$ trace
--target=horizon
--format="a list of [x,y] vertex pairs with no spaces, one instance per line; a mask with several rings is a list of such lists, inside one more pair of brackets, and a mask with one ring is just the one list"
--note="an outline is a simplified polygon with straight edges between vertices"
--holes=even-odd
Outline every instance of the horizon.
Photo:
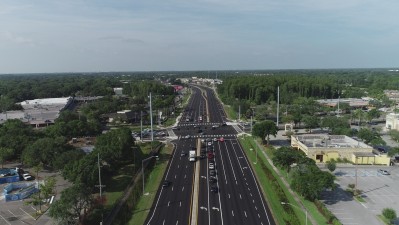
[[6,0],[0,2],[0,74],[51,73],[74,73],[118,71],[183,71],[234,70],[281,70],[312,69],[373,68],[393,68],[399,64],[396,54],[399,50],[397,43],[399,32],[396,27],[399,16],[396,11],[399,6],[399,2],[392,0],[381,2],[354,0],[337,3],[332,0],[321,1],[307,0],[301,1],[251,0],[247,2],[236,1],[194,0],[189,2],[177,0],[135,2],[106,0],[92,1],[73,0],[65,2],[38,0],[34,4],[27,0],[16,1]]

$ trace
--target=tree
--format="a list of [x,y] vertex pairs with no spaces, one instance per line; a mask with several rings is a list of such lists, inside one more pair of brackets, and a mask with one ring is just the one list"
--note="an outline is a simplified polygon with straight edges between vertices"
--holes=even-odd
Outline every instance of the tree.
[[333,160],[331,160],[327,162],[326,165],[326,166],[329,170],[331,172],[335,171],[336,167],[336,162]]
[[0,158],[1,168],[3,168],[4,162],[9,159],[10,159],[11,155],[12,157],[14,153],[14,150],[10,148],[0,147]]
[[134,142],[130,130],[126,128],[121,128],[123,129],[112,130],[98,137],[95,146],[96,151],[100,153],[103,159],[109,164],[116,163],[123,159],[124,160],[129,159],[129,156],[132,156],[132,147]]
[[279,166],[287,170],[287,172],[290,172],[291,165],[299,161],[300,158],[305,157],[305,156],[298,151],[290,147],[281,147],[275,151],[273,155],[272,161],[275,166]]
[[382,215],[391,222],[392,220],[396,219],[397,215],[396,216],[396,211],[394,209],[390,208],[384,208],[382,211]]
[[310,134],[311,132],[311,130],[318,127],[319,125],[319,121],[318,117],[309,115],[304,115],[302,120],[305,125],[306,128],[309,129]]
[[267,140],[267,144],[269,144],[269,136],[272,135],[276,136],[277,134],[278,129],[274,122],[269,120],[266,120],[259,123],[256,123],[253,127],[252,135],[253,133],[253,135],[261,138],[263,143],[265,139]]
[[369,122],[373,121],[372,120],[372,119],[379,118],[381,114],[380,111],[379,111],[376,109],[371,109],[370,111],[366,113],[366,117]]
[[53,203],[52,207],[50,207],[49,214],[50,216],[59,222],[59,224],[79,224],[83,219],[87,212],[91,207],[93,203],[93,199],[92,194],[89,187],[85,185],[79,184],[75,184],[68,188],[63,191],[59,200]]

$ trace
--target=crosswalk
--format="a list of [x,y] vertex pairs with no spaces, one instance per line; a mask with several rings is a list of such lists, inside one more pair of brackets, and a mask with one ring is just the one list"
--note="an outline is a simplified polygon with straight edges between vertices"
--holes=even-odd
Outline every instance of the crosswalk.
[[224,134],[220,135],[182,135],[178,136],[179,139],[183,139],[188,137],[191,138],[213,138],[217,137],[215,138],[224,137],[237,137],[237,135],[235,134]]
[[203,123],[182,123],[178,124],[178,128],[180,126],[202,126],[213,125],[217,125],[221,126],[223,124],[221,123],[216,123],[207,122]]

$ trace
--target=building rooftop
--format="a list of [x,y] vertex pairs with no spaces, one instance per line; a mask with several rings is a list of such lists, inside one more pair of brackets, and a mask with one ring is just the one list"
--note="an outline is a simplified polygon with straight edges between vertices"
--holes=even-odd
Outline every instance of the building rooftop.
[[305,145],[309,148],[368,148],[372,149],[372,147],[362,142],[349,137],[344,135],[338,135],[318,134],[310,134],[306,135],[297,135],[295,136],[301,143]]
[[329,105],[327,106],[333,107],[337,106],[338,102],[343,103],[348,103],[350,106],[355,107],[359,107],[368,106],[369,104],[369,98],[360,98],[362,99],[354,98],[341,98],[339,99],[327,99],[317,100],[317,102],[324,105]]

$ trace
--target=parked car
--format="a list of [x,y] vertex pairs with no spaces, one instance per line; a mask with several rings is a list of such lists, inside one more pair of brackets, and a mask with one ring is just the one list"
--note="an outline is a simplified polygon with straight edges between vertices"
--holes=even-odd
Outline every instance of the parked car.
[[211,170],[209,170],[209,174],[212,176],[215,176],[216,175],[216,171],[213,169]]
[[182,157],[187,155],[186,152],[182,151],[181,154]]
[[390,173],[386,170],[380,169],[377,171],[383,175],[390,175]]
[[33,177],[28,173],[24,173],[23,175],[23,179],[27,181],[32,180],[33,180]]

